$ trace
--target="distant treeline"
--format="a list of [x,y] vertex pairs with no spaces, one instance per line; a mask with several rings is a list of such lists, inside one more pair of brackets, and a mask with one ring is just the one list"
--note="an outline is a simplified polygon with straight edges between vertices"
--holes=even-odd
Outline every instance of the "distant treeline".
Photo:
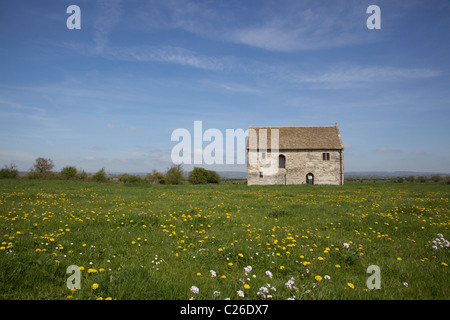
[[[30,179],[63,180],[76,180],[102,182],[131,183],[165,184],[174,185],[187,183],[194,184],[208,184],[212,183],[216,184],[220,183],[231,184],[245,184],[247,179],[222,179],[217,172],[198,167],[195,167],[188,175],[183,169],[181,165],[174,165],[167,170],[165,174],[155,170],[144,176],[139,176],[125,173],[118,175],[111,176],[106,173],[104,167],[93,174],[88,174],[84,170],[80,170],[73,166],[66,166],[59,172],[50,171],[55,167],[51,159],[39,157],[27,173],[21,178]],[[429,176],[411,176],[407,177],[355,177],[355,176],[344,178],[348,182],[359,182],[363,183],[378,182],[403,183],[425,183],[450,184],[450,176],[437,175]],[[15,164],[10,164],[9,166],[5,165],[0,171],[0,179],[14,179],[19,177],[19,172]]]
[[[173,165],[164,173],[159,172],[155,169],[150,173],[145,176],[138,176],[125,173],[113,176],[109,176],[103,168],[93,174],[87,174],[84,170],[80,170],[73,166],[66,166],[59,172],[52,171],[54,165],[51,159],[39,157],[35,161],[29,172],[21,178],[28,179],[63,180],[76,180],[102,182],[133,183],[165,184],[174,185],[187,183],[196,184],[221,183],[221,177],[217,172],[196,167],[188,174],[185,173],[181,165]],[[12,179],[19,178],[19,172],[15,163],[8,166],[4,166],[0,171],[0,179]]]
[[349,177],[344,180],[349,181],[358,181],[362,183],[365,182],[381,182],[386,181],[384,182],[399,183],[429,183],[446,184],[450,184],[450,176],[432,175],[434,176],[411,176],[405,177]]

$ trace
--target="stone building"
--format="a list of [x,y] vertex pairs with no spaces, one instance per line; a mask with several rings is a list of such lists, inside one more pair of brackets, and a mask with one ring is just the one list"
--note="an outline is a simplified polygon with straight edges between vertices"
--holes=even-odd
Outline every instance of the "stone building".
[[247,142],[247,185],[294,184],[315,184],[344,185],[344,147],[337,124],[333,126],[311,127],[250,127]]

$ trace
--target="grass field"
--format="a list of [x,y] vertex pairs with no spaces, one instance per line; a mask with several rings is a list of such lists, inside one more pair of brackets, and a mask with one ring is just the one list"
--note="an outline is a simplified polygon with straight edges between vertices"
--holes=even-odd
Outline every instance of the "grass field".
[[[450,251],[448,246],[450,217],[449,186],[433,184],[348,183],[344,186],[299,186],[191,185],[172,186],[139,184],[118,184],[66,181],[17,180],[0,180],[0,299],[205,299],[407,299],[449,299],[450,279],[449,275]],[[72,274],[66,270],[71,264],[81,268],[80,290],[68,290],[67,280]],[[367,280],[373,275],[366,271],[371,264],[379,267],[381,289],[368,289]]]

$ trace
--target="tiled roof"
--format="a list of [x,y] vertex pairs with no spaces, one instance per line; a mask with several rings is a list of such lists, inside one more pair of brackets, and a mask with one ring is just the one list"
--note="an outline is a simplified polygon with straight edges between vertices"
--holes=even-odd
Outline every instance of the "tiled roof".
[[[297,127],[250,127],[249,134],[250,138],[253,131],[256,135],[258,143],[260,143],[260,134],[262,137],[267,136],[267,149],[270,149],[271,143],[271,130],[278,129],[279,139],[279,149],[325,149],[342,149],[344,148],[337,124],[336,126]],[[249,138],[247,140],[247,149],[249,149]],[[251,149],[253,149],[256,145],[251,144]],[[262,143],[260,147],[264,147]],[[267,129],[265,131],[261,129]]]

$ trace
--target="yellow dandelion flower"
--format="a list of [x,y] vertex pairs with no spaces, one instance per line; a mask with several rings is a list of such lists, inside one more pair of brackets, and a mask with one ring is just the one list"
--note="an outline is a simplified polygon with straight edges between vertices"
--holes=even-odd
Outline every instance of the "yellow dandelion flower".
[[321,280],[322,282],[322,277],[318,275],[316,275],[315,278],[315,280],[320,282]]
[[280,266],[280,270],[282,270],[286,268],[284,266]]
[[336,268],[340,268],[342,267],[338,264],[336,264],[335,266]]
[[93,283],[95,284],[92,284],[92,289],[94,290],[98,289],[99,285],[97,283]]
[[446,267],[448,266],[448,264],[444,262],[441,263],[441,264]]
[[402,261],[402,258],[401,257],[397,257],[398,262],[399,261]]
[[250,285],[248,284],[244,284],[244,289],[250,289]]
[[242,258],[244,257],[242,253],[239,253],[238,256]]
[[352,289],[356,288],[355,287],[354,284],[351,283],[347,283],[348,286]]

